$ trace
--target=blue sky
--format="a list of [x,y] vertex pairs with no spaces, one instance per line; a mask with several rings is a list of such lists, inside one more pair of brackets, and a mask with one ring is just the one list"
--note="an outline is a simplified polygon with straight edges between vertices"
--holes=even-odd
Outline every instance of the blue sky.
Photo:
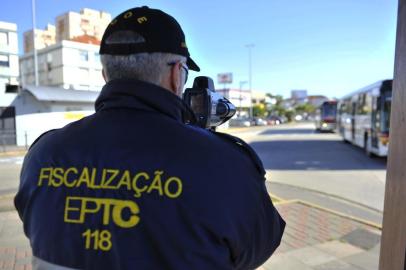
[[[190,75],[205,75],[213,77],[215,81],[218,73],[233,72],[234,82],[231,87],[239,88],[240,81],[248,81],[248,49],[244,46],[251,43],[255,44],[252,53],[253,89],[288,96],[291,89],[307,89],[310,94],[322,94],[332,97],[340,97],[351,91],[381,79],[392,78],[393,74],[396,28],[397,0],[281,0],[225,1],[147,0],[138,1],[122,0],[37,0],[37,27],[44,28],[47,23],[53,23],[56,16],[68,11],[78,11],[84,7],[107,11],[114,16],[131,7],[145,5],[161,9],[175,17],[183,27],[192,57],[200,66],[203,71]],[[0,20],[18,23],[20,37],[20,48],[22,44],[22,33],[31,28],[31,0],[2,1]]]

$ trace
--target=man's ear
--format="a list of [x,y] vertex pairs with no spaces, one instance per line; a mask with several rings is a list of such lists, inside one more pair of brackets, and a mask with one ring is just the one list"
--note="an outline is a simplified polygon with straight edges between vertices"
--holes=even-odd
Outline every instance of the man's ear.
[[171,89],[170,89],[175,95],[179,95],[179,93],[178,93],[181,86],[181,66],[180,68],[181,63],[179,62],[172,66],[170,74],[170,84]]
[[107,77],[105,73],[105,71],[103,68],[102,71],[101,70],[103,78],[106,83],[107,83]]

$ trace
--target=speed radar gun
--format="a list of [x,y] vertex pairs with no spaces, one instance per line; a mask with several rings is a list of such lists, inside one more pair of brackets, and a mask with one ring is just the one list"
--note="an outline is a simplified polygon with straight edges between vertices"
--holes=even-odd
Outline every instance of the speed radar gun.
[[236,112],[235,106],[227,99],[221,95],[215,92],[213,80],[209,77],[201,76],[195,78],[192,88],[187,88],[183,95],[183,99],[189,106],[195,114],[197,118],[197,125],[203,128],[215,130],[213,129],[229,120]]

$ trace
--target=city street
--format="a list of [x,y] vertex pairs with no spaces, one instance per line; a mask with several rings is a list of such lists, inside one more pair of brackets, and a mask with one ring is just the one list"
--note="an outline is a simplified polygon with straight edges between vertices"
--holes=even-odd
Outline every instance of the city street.
[[[377,157],[371,158],[365,155],[362,149],[342,141],[337,133],[320,133],[316,132],[312,123],[301,123],[285,125],[259,130],[255,132],[235,134],[249,142],[259,155],[267,171],[267,176],[272,192],[282,197],[285,193],[291,199],[294,192],[299,196],[306,196],[311,193],[326,199],[326,205],[328,200],[335,199],[339,202],[347,203],[376,212],[382,212],[384,195],[386,167],[386,159]],[[302,191],[309,194],[300,194]]]
[[[385,182],[386,158],[369,158],[358,148],[343,142],[336,133],[316,133],[312,123],[298,123],[269,127],[231,128],[228,132],[247,141],[258,153],[267,171],[267,188],[276,206],[288,224],[280,247],[275,255],[259,269],[369,269],[377,269]],[[0,263],[9,267],[3,269],[30,269],[30,254],[29,244],[22,231],[22,225],[13,207],[12,199],[18,187],[18,178],[23,158],[20,154],[7,154],[1,153],[0,161]]]

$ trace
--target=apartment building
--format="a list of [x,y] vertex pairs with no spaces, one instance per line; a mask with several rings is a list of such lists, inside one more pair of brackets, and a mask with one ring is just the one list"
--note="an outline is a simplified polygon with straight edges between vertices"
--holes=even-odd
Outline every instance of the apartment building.
[[38,29],[27,31],[24,34],[24,53],[28,53],[33,51],[34,49],[34,32],[36,36],[35,41],[35,48],[38,50],[47,47],[56,43],[56,29],[54,25],[48,24],[46,28],[43,30]]
[[[85,90],[100,91],[104,84],[104,80],[102,76],[102,68],[99,53],[99,46],[91,44],[65,40],[37,51],[38,61],[38,69],[39,85],[46,86],[58,87],[66,89]],[[34,53],[31,52],[20,57],[21,77],[21,83],[24,85],[35,85]]]
[[56,41],[59,42],[63,40],[72,40],[78,37],[83,36],[90,36],[95,38],[100,41],[102,38],[104,32],[111,20],[112,19],[110,14],[105,12],[84,8],[79,13],[75,12],[68,12],[64,14],[57,17],[55,21],[56,25],[57,34],[56,35]]
[[17,25],[13,23],[4,22],[0,22],[0,107],[9,105],[15,96],[16,88],[18,84],[19,70],[18,41],[17,30]]
[[36,34],[36,45],[38,60],[38,65],[39,85],[46,86],[59,87],[67,89],[84,90],[100,90],[104,83],[101,73],[101,67],[100,58],[98,52],[101,39],[104,32],[111,20],[111,15],[105,12],[84,8],[79,13],[75,12],[67,12],[55,18],[55,26],[49,24],[45,30],[33,30],[29,31],[24,34],[24,48],[25,54],[20,58],[21,76],[21,83],[24,85],[31,85],[35,84],[35,73],[33,37],[34,33]]

